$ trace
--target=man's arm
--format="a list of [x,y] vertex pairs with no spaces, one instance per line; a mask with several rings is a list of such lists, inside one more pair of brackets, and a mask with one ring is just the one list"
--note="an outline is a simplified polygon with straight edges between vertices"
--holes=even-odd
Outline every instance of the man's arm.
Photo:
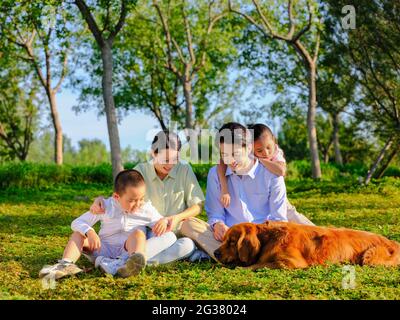
[[279,177],[273,176],[270,182],[269,205],[269,213],[266,220],[283,221],[287,221],[287,215],[286,192],[286,188],[283,177]]

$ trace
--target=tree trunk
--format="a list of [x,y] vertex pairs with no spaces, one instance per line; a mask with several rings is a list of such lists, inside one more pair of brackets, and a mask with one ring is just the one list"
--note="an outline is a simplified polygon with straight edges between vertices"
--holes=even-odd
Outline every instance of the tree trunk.
[[113,175],[114,179],[123,168],[121,154],[120,142],[118,128],[117,117],[113,95],[112,90],[112,81],[113,69],[112,52],[111,47],[106,43],[101,49],[101,53],[103,66],[102,87],[103,97],[106,115],[109,138],[111,152],[111,156]]
[[165,123],[162,115],[158,106],[154,105],[152,108],[153,112],[155,116],[159,122],[162,129],[163,130],[167,130],[167,127]]
[[399,151],[399,149],[394,147],[392,151],[387,158],[387,161],[382,165],[380,169],[376,174],[376,178],[378,179],[382,178],[386,170],[389,166],[392,161],[398,153]]
[[192,86],[190,77],[187,73],[189,72],[185,72],[186,74],[184,78],[183,85],[183,89],[185,98],[186,118],[185,124],[187,129],[192,129],[193,127],[193,119],[192,121],[193,116],[193,112],[192,93]]
[[323,150],[324,163],[328,163],[329,161],[329,152],[331,148],[331,146],[333,141],[332,140],[330,141],[329,142],[325,150]]
[[47,88],[47,93],[50,105],[52,122],[53,122],[53,126],[55,131],[54,142],[54,148],[55,152],[54,159],[57,165],[62,165],[63,163],[63,135],[62,128],[58,111],[56,99],[56,92],[52,91],[51,89]]
[[319,158],[317,137],[316,124],[316,109],[317,105],[316,92],[316,64],[310,61],[308,71],[309,93],[309,101],[307,117],[307,122],[308,136],[310,148],[312,175],[313,179],[321,179],[321,173],[320,162]]
[[371,168],[368,172],[367,176],[365,180],[365,184],[368,184],[377,169],[378,166],[384,157],[386,152],[388,151],[393,143],[393,137],[394,136],[390,137],[382,149],[374,163]]
[[339,113],[335,113],[333,116],[333,138],[335,157],[335,162],[340,165],[342,165],[343,164],[343,160],[340,148],[339,137],[339,124],[340,122]]

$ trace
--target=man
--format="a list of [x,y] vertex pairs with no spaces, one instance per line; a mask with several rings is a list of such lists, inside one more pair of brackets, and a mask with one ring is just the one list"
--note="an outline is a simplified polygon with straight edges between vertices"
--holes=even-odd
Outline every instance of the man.
[[227,230],[233,225],[244,222],[262,223],[268,220],[287,221],[286,189],[283,177],[272,174],[252,156],[252,149],[251,136],[248,130],[241,124],[232,122],[224,125],[220,129],[216,139],[223,162],[228,166],[226,173],[229,191],[232,197],[230,205],[225,209],[220,202],[221,189],[216,166],[210,169],[207,180],[207,186],[205,208],[208,218],[208,223],[195,218],[187,219],[182,226],[182,233],[193,240],[215,260],[214,252],[220,245]]

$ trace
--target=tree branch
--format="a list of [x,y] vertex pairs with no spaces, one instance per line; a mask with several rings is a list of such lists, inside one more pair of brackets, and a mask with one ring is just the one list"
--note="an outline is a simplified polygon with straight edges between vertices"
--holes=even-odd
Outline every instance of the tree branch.
[[153,6],[155,7],[162,24],[164,32],[166,44],[167,44],[167,61],[166,68],[170,70],[174,73],[179,77],[183,76],[182,75],[176,67],[173,62],[172,56],[171,39],[171,35],[170,33],[168,24],[162,13],[161,9],[158,4],[157,0],[153,0]]
[[101,49],[105,44],[101,31],[100,31],[96,22],[84,0],[75,0],[75,3],[78,7],[83,17],[87,23],[98,44]]
[[191,35],[190,25],[185,12],[185,4],[184,6],[185,1],[183,1],[182,6],[182,16],[184,21],[184,25],[186,34],[186,38],[188,47],[189,54],[190,54],[191,63],[193,66],[196,62],[196,58],[193,50],[192,33]]
[[308,31],[310,30],[312,23],[313,16],[309,1],[307,1],[307,7],[309,12],[309,16],[307,25],[302,29],[293,37],[291,41],[295,42],[304,34]]
[[107,40],[111,42],[113,42],[113,41],[115,37],[119,32],[122,28],[125,22],[128,11],[126,5],[126,0],[122,0],[120,15],[117,24],[114,29],[111,33]]

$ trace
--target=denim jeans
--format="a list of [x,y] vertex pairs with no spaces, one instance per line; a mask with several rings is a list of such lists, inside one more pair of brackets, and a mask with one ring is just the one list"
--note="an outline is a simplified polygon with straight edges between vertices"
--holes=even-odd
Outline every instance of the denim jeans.
[[154,236],[154,234],[149,230],[147,234],[146,249],[146,256],[148,265],[153,265],[164,264],[187,258],[193,253],[196,248],[194,242],[190,239],[186,237],[181,238],[177,239],[176,235],[172,232],[168,232],[158,237]]

